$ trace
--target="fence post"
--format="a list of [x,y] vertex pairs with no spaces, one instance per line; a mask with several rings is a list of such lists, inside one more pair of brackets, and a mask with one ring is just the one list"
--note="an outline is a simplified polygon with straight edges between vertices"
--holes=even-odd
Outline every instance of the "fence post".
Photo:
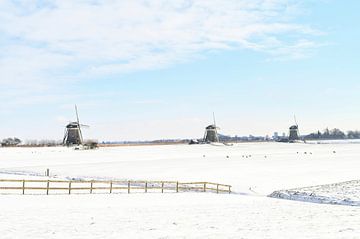
[[177,180],[176,185],[176,191],[178,194],[179,190],[179,182]]
[[145,193],[147,193],[147,184],[148,184],[146,180],[145,185]]
[[231,192],[231,186],[229,186],[229,195]]
[[49,185],[50,181],[48,179],[47,184],[47,189],[46,193],[48,196],[49,192]]
[[22,193],[24,196],[25,190],[25,180],[23,180],[22,189]]
[[163,194],[164,190],[164,182],[162,182],[162,189],[161,191]]
[[70,196],[71,192],[71,180],[69,183],[69,192],[68,192]]
[[206,183],[204,183],[204,186],[203,191],[206,192]]
[[112,184],[113,184],[111,180],[110,182],[110,195],[112,192]]
[[91,181],[90,190],[90,194],[92,194],[93,188],[93,181]]
[[130,194],[130,181],[128,181],[128,194]]
[[217,184],[217,188],[216,191],[218,195],[219,192],[219,184]]

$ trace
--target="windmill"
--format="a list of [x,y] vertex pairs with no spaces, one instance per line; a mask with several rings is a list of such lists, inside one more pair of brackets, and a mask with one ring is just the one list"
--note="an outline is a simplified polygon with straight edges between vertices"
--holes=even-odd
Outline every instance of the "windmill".
[[63,141],[63,145],[69,146],[76,145],[82,145],[84,141],[83,140],[82,132],[81,131],[81,127],[90,127],[87,125],[80,124],[77,107],[75,104],[75,109],[77,121],[75,122],[70,122],[70,123],[66,125],[65,130]]
[[203,141],[207,143],[215,142],[218,143],[219,141],[219,139],[217,131],[219,129],[221,129],[216,126],[215,115],[213,112],[213,119],[214,123],[213,124],[208,126],[205,128],[205,132],[204,136]]
[[293,142],[298,140],[300,139],[299,134],[299,128],[297,122],[295,114],[294,117],[295,125],[292,125],[289,129],[289,142]]

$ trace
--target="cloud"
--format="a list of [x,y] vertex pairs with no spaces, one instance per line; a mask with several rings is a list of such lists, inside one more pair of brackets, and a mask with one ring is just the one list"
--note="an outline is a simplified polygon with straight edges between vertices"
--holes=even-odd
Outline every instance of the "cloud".
[[[265,53],[274,58],[278,57],[292,59],[305,57],[319,45],[313,40],[319,32],[311,27],[295,23],[294,14],[302,11],[298,1],[282,0],[177,0],[170,1],[162,0],[105,0],[101,1],[91,0],[74,1],[70,0],[47,0],[17,1],[4,0],[0,2],[0,36],[4,39],[0,41],[0,84],[37,85],[51,85],[74,80],[83,80],[119,74],[131,71],[162,68],[174,64],[193,60],[210,50],[218,51],[240,49],[249,49]],[[293,37],[282,37],[286,34]]]

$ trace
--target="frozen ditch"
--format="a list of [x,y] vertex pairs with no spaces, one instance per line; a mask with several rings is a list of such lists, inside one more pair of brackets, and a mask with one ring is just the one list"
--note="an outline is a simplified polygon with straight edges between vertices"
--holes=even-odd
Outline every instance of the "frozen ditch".
[[284,190],[275,191],[268,197],[284,199],[317,203],[330,204],[342,205],[355,206],[360,206],[360,180],[355,180],[351,181],[322,185],[307,187]]

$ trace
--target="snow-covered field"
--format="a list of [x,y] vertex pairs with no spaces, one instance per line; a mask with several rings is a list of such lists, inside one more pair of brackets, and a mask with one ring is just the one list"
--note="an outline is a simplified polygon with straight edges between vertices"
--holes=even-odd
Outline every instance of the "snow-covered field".
[[360,234],[360,207],[343,206],[302,202],[278,199],[267,197],[274,191],[359,180],[360,158],[360,144],[297,144],[275,143],[246,143],[229,146],[193,145],[116,147],[102,148],[92,151],[77,151],[66,148],[0,148],[0,178],[44,178],[45,169],[49,168],[51,177],[73,179],[165,180],[184,181],[206,181],[233,185],[234,194],[186,193],[115,194],[71,195],[0,195],[0,228],[1,238],[188,238],[358,238]]

